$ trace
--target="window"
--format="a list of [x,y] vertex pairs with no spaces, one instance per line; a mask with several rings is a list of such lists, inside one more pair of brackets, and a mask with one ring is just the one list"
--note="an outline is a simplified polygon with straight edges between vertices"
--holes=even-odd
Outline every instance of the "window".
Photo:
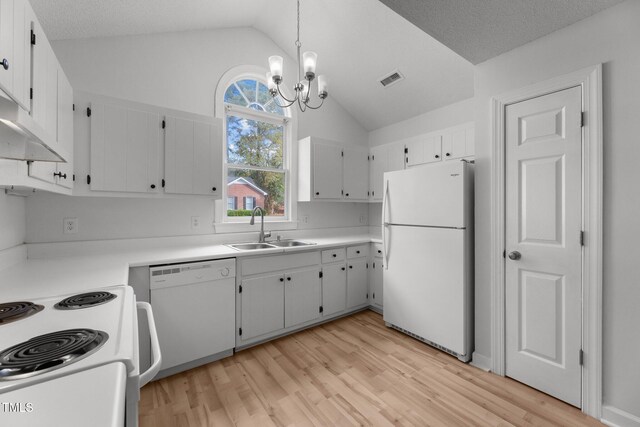
[[[288,183],[287,142],[289,121],[285,112],[275,101],[269,93],[266,85],[261,81],[255,79],[243,78],[235,81],[228,86],[224,95],[226,115],[226,151],[224,167],[227,178],[226,195],[228,201],[226,216],[227,221],[239,220],[238,216],[247,216],[254,207],[259,206],[265,209],[267,217],[282,219],[288,219]],[[238,206],[238,201],[243,201],[242,206]]]

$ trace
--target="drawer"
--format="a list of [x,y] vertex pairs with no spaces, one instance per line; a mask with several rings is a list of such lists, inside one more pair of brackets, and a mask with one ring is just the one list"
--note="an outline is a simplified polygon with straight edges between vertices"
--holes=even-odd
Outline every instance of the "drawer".
[[364,257],[368,256],[369,250],[369,244],[365,244],[363,245],[353,246],[347,248],[347,258],[350,259]]
[[246,259],[240,260],[241,268],[241,272],[242,276],[248,276],[256,274],[266,273],[280,271],[287,271],[307,266],[318,265],[320,262],[320,254],[317,250],[313,252],[305,252],[288,254]]
[[380,243],[372,243],[371,246],[374,258],[375,257],[383,257],[383,245]]
[[338,248],[334,249],[326,250],[322,251],[322,262],[323,264],[345,260],[346,254],[345,248]]

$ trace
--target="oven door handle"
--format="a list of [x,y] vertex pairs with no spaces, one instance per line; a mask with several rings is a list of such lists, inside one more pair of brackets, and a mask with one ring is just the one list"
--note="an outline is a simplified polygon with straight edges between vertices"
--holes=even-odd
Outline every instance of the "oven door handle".
[[139,381],[139,387],[141,388],[152,380],[156,376],[160,369],[162,360],[160,348],[153,312],[152,307],[149,303],[141,301],[136,302],[138,308],[144,310],[146,313],[151,340],[152,358],[153,362],[147,371],[140,374]]

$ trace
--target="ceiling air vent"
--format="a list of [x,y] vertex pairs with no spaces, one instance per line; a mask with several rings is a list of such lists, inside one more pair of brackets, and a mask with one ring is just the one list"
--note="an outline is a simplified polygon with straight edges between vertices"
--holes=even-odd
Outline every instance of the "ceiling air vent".
[[385,76],[380,79],[380,83],[384,86],[382,87],[387,87],[400,81],[404,79],[404,76],[397,70],[396,70],[391,73],[390,74]]

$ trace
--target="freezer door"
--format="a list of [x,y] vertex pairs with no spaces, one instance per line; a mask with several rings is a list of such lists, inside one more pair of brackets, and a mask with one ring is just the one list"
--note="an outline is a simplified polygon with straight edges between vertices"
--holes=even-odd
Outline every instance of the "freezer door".
[[384,174],[385,193],[383,221],[394,224],[400,224],[463,228],[467,227],[470,215],[473,208],[469,195],[472,191],[472,183],[469,178],[471,173],[468,163],[461,161],[451,161],[438,164],[428,165],[399,171],[389,172]]
[[383,274],[383,300],[385,321],[462,355],[470,351],[468,318],[471,314],[471,292],[468,281],[469,263],[466,257],[465,247],[466,230],[397,226],[388,226],[386,230],[386,248],[387,262]]

